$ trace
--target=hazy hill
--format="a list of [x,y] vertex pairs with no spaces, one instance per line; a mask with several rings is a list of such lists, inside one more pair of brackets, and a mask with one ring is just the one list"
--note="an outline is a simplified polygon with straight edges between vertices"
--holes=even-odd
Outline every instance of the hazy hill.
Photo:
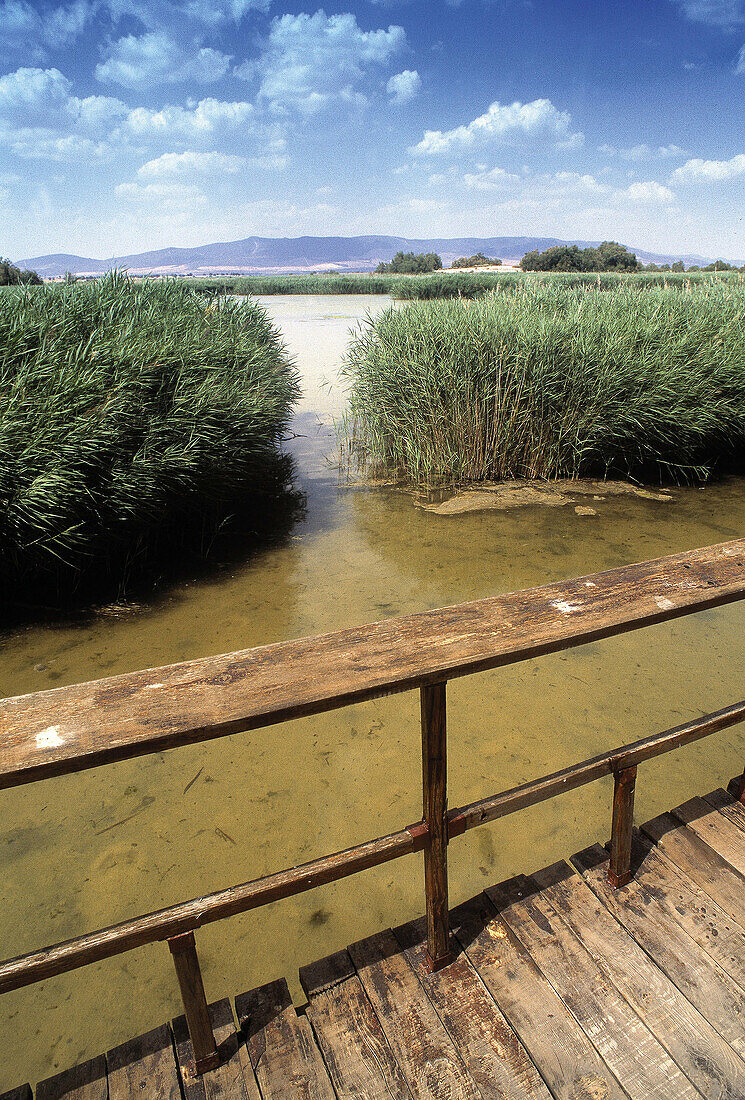
[[[194,248],[169,248],[100,260],[68,254],[55,254],[25,258],[16,261],[19,266],[33,269],[46,278],[64,275],[68,270],[74,274],[98,274],[114,268],[125,268],[134,274],[158,273],[165,274],[258,273],[322,270],[349,271],[371,271],[382,261],[388,262],[397,251],[437,252],[448,267],[454,259],[480,252],[508,263],[517,263],[528,250],[540,250],[559,244],[598,245],[598,241],[561,241],[555,238],[509,237],[434,239],[410,239],[386,236],[350,237],[248,238],[231,242],[208,244]],[[629,246],[643,262],[668,263],[681,258],[686,264],[704,264],[711,261],[701,256],[652,253]]]

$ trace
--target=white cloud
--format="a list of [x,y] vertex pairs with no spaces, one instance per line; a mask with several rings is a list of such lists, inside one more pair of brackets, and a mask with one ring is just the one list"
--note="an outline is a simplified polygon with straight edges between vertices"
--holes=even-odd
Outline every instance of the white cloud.
[[640,181],[631,184],[627,189],[617,192],[618,198],[626,198],[632,202],[643,204],[666,204],[675,201],[675,195],[669,188],[654,181]]
[[641,143],[628,148],[618,148],[609,144],[598,145],[598,151],[610,156],[618,156],[623,159],[633,162],[639,162],[657,159],[670,159],[685,156],[685,150],[675,144],[670,144],[663,146],[652,147],[645,143]]
[[730,28],[744,21],[745,15],[743,0],[673,0],[689,19],[724,28]]
[[35,58],[42,57],[46,48],[67,46],[79,36],[93,17],[94,5],[87,0],[76,0],[42,12],[26,0],[0,0],[0,53],[23,48],[30,51]]
[[160,32],[150,32],[140,36],[129,35],[118,40],[112,47],[107,59],[96,66],[96,76],[99,81],[133,87],[146,83],[175,83],[187,80],[206,83],[221,79],[229,69],[230,57],[216,50],[206,47],[194,49],[175,41],[170,35]]
[[145,137],[158,135],[169,136],[176,134],[188,137],[210,134],[220,130],[244,126],[252,120],[255,112],[252,104],[244,101],[222,101],[206,97],[192,107],[165,106],[159,110],[139,107],[130,111],[126,120],[126,126],[134,134]]
[[692,158],[672,173],[670,182],[677,183],[704,182],[721,182],[735,178],[745,173],[745,154],[739,154],[728,160],[706,160],[699,158]]
[[473,149],[489,144],[510,142],[518,139],[548,142],[558,149],[574,148],[583,142],[582,133],[571,131],[571,116],[566,112],[559,111],[549,99],[538,99],[528,103],[515,102],[510,105],[502,105],[498,102],[492,103],[486,112],[469,123],[448,131],[426,131],[423,140],[409,150],[414,156],[432,155]]
[[235,174],[245,167],[247,161],[242,156],[222,154],[217,152],[203,152],[188,151],[180,153],[166,153],[143,164],[136,172],[141,179],[155,179],[178,176]]
[[464,174],[463,181],[468,188],[476,190],[489,191],[498,190],[521,183],[521,178],[514,174],[509,173],[500,167],[496,167],[489,170],[485,170],[474,173]]
[[422,83],[418,71],[405,70],[390,77],[387,83],[386,90],[391,99],[391,103],[395,106],[405,105],[416,97],[421,89]]
[[354,103],[365,102],[357,89],[372,66],[386,64],[405,47],[406,39],[404,29],[398,26],[363,32],[352,13],[327,16],[322,9],[313,14],[284,15],[272,21],[262,54],[256,62],[240,66],[235,71],[237,76],[247,79],[260,78],[259,99],[276,111],[297,110],[305,114],[312,114],[339,100]]

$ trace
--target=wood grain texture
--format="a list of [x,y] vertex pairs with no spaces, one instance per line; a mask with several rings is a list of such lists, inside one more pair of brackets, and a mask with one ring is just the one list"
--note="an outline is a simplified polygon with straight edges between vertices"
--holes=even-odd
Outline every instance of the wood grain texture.
[[626,887],[614,891],[607,881],[607,861],[598,845],[587,851],[596,855],[596,865],[588,867],[584,852],[573,858],[589,885],[604,905],[687,998],[741,1057],[745,1057],[745,993],[718,964],[695,943],[667,907],[633,881]]
[[69,1070],[57,1074],[39,1083],[36,1088],[36,1100],[108,1100],[107,1068],[105,1056],[101,1055]]
[[229,1000],[225,999],[210,1005],[210,1017],[220,1059],[218,1067],[201,1075],[197,1074],[185,1015],[179,1016],[172,1023],[176,1056],[185,1100],[262,1100],[246,1048],[245,1038],[237,1029]]
[[704,799],[695,797],[671,811],[673,817],[688,826],[694,833],[733,867],[739,873],[745,877],[745,833],[737,824],[714,808]]
[[197,1072],[202,1072],[216,1068],[219,1061],[196,946],[193,931],[170,938],[168,942],[175,966],[191,1042],[193,1055]]
[[30,1085],[26,1083],[2,1094],[0,1094],[0,1100],[33,1100],[33,1095]]
[[739,924],[745,927],[745,901],[742,876],[722,857],[688,827],[681,827],[679,822],[667,813],[642,824],[641,833],[654,843],[662,854],[677,866],[681,874],[686,876],[706,893]]
[[121,1045],[108,1053],[106,1057],[108,1073],[109,1100],[143,1100],[143,1097],[157,1096],[158,1100],[181,1100],[181,1091],[170,1030],[165,1024],[150,1032]]
[[504,891],[497,887],[486,891],[487,896],[497,904],[501,918],[523,945],[603,1059],[633,1100],[647,1100],[652,1096],[659,1100],[698,1100],[698,1092],[612,982],[608,980],[579,940],[553,910],[549,902],[538,893],[510,904],[505,904]]
[[448,842],[447,801],[447,744],[446,683],[439,683],[421,688],[422,783],[423,795],[423,819],[428,829],[424,851],[425,895],[427,930],[427,963],[432,970],[438,970],[450,961],[447,846]]
[[637,768],[636,765],[615,771],[609,873],[609,880],[614,889],[626,885],[632,876],[631,863],[631,851],[633,827],[634,801]]
[[298,717],[561,650],[741,599],[745,593],[745,539],[533,589],[337,632],[7,699],[0,704],[0,787],[10,786]]
[[574,1100],[617,1100],[628,1096],[528,953],[503,922],[496,917],[494,907],[485,896],[455,910],[450,916],[453,930],[472,964],[526,1050],[554,1097],[570,1097]]
[[281,979],[240,996],[235,1000],[239,1023],[246,1036],[246,1046],[263,1100],[335,1100],[335,1093],[307,1018],[298,1016],[293,1006],[286,982]]
[[349,950],[360,980],[415,1100],[477,1100],[481,1095],[456,1047],[397,942],[391,932],[386,932],[352,945]]
[[412,1100],[412,1093],[388,1043],[376,1014],[360,982],[348,952],[343,951],[301,970],[299,978],[309,1000],[307,1015],[339,1100]]
[[426,965],[426,922],[422,920],[397,928],[394,933],[412,968],[419,978],[429,998],[460,1053],[471,1076],[484,1096],[497,1096],[506,1100],[550,1100],[551,1095],[519,1039],[509,1025],[464,952],[459,952],[445,971],[432,972]]
[[605,908],[580,875],[563,862],[530,877],[541,892],[541,900],[550,904],[552,910],[571,930],[592,957],[596,965],[612,982],[686,1075],[704,1096],[716,1097],[720,1100],[740,1100],[745,1094],[745,1064],[702,1014],[698,1012],[628,933]]

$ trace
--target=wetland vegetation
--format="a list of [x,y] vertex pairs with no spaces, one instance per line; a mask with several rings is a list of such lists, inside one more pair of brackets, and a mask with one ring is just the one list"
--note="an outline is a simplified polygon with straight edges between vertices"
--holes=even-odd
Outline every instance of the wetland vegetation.
[[419,486],[452,485],[502,479],[615,476],[664,482],[699,482],[740,462],[745,444],[745,287],[740,281],[650,287],[644,282],[625,282],[611,293],[592,293],[580,284],[521,282],[512,294],[492,293],[476,301],[428,301],[385,312],[362,324],[346,358],[345,375],[350,387],[350,411],[342,432],[349,461],[373,474]]
[[30,588],[51,598],[93,580],[117,591],[156,560],[175,559],[185,547],[202,554],[222,530],[238,525],[249,538],[261,538],[291,487],[291,462],[279,447],[299,391],[298,377],[277,330],[257,303],[207,302],[182,282],[134,282],[116,273],[98,281],[30,291],[16,290],[0,295],[0,578],[6,600]]

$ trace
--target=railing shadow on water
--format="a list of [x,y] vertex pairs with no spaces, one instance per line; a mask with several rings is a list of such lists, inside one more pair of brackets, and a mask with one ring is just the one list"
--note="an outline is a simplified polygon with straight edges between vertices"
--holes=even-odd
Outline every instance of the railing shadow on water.
[[289,897],[412,853],[423,852],[428,969],[438,970],[451,962],[451,917],[448,904],[448,845],[467,831],[610,775],[614,778],[609,877],[614,888],[631,880],[638,858],[632,831],[637,768],[647,761],[745,721],[745,700],[462,807],[447,809],[447,681],[528,660],[745,599],[745,538],[734,541],[513,593],[335,632],[12,698],[0,701],[0,790],[332,710],[369,699],[417,690],[421,704],[423,814],[420,820],[387,835],[283,871],[175,905],[0,963],[0,994],[165,939],[172,953],[198,1072],[220,1063],[196,951],[195,932],[203,925]]

